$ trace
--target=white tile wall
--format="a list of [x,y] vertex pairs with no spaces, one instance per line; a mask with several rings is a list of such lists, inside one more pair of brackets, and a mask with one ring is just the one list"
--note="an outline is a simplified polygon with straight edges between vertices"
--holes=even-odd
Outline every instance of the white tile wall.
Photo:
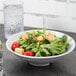
[[[76,32],[76,28],[75,30],[76,26],[76,4],[75,0],[23,0],[24,6],[24,10],[25,14],[24,17],[24,24],[25,26],[38,27],[42,27],[43,25],[47,27],[47,28],[66,31]],[[0,23],[3,23],[3,13],[4,12],[0,11]],[[4,0],[0,0],[0,10],[4,9],[3,8],[2,1]],[[68,3],[69,1],[70,3],[70,4]],[[43,18],[44,15],[44,20]]]
[[76,17],[76,3],[72,3],[68,4],[68,16],[71,17]]
[[76,3],[76,0],[68,0],[72,3]]
[[24,4],[24,11],[28,13],[29,12],[34,13],[43,14],[56,15],[65,16],[66,14],[66,9],[67,5],[66,2],[57,2],[53,0],[23,0]]
[[4,12],[0,11],[0,23],[3,24],[4,23],[3,20],[3,13]]
[[55,29],[59,30],[57,29],[64,30],[62,29],[66,30],[68,28],[64,27],[67,25],[67,18],[63,17],[45,17],[45,24],[47,28]]
[[3,8],[3,0],[0,0],[0,10],[4,9]]
[[55,18],[45,17],[45,24],[47,28],[49,28],[59,30],[67,31],[72,32],[76,32],[76,19],[74,19],[63,17],[59,17]]
[[42,16],[32,15],[28,14],[25,14],[24,17],[24,24],[25,26],[36,27],[42,27],[43,25],[43,17]]

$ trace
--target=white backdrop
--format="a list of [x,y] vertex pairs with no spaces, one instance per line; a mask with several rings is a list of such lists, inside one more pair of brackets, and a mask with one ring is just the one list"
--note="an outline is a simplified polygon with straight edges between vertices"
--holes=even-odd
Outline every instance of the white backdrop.
[[[42,27],[43,25],[47,27],[47,28],[59,30],[74,32],[76,33],[76,0],[23,0],[24,6],[24,24],[25,26],[36,27]],[[4,0],[0,0],[0,23],[4,23],[3,20],[3,6],[2,1]]]

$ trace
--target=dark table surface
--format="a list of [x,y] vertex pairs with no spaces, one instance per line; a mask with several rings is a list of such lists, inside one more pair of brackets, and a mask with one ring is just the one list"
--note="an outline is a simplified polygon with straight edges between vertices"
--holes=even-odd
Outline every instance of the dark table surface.
[[[5,44],[6,41],[4,35],[4,30],[3,25],[0,25],[0,39],[3,43],[3,48],[4,52],[3,56],[4,62],[4,66],[5,76],[76,76],[76,52],[75,54],[76,49],[71,53],[68,55],[64,57],[60,60],[57,61],[53,63],[48,66],[42,67],[38,67],[30,65],[26,62],[22,62],[19,58],[14,55],[7,50]],[[63,32],[66,33],[74,38],[76,42],[76,33],[67,32]],[[25,26],[25,30],[35,29],[36,28],[26,27]]]

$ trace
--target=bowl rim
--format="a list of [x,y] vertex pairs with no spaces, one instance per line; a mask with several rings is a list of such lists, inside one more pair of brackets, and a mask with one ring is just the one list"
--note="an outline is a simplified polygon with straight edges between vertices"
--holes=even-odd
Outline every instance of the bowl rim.
[[35,32],[34,28],[33,30],[29,30],[18,33],[15,34],[10,37],[6,42],[6,46],[9,51],[14,54],[21,57],[33,59],[44,59],[55,58],[59,57],[64,56],[72,52],[75,48],[75,40],[70,36],[69,35],[62,32],[50,30],[46,30],[46,31],[55,32],[59,33],[64,34],[67,36],[68,36],[72,39],[73,45],[73,47],[68,51],[62,54],[58,55],[50,56],[43,57],[39,57],[33,56],[35,57],[31,56],[26,56],[16,53],[12,50],[9,48],[8,44],[10,39],[13,39],[11,38],[17,35],[31,31],[33,31],[34,30]]

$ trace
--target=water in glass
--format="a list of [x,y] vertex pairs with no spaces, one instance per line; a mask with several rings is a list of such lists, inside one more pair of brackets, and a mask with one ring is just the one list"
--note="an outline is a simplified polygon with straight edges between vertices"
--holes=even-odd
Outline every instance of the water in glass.
[[23,9],[22,5],[8,5],[6,6],[5,4],[4,11],[4,22],[5,36],[6,40],[7,39],[12,35],[19,32],[24,30],[23,21]]
[[2,56],[3,54],[1,41],[0,42],[0,76],[3,76],[3,60]]

